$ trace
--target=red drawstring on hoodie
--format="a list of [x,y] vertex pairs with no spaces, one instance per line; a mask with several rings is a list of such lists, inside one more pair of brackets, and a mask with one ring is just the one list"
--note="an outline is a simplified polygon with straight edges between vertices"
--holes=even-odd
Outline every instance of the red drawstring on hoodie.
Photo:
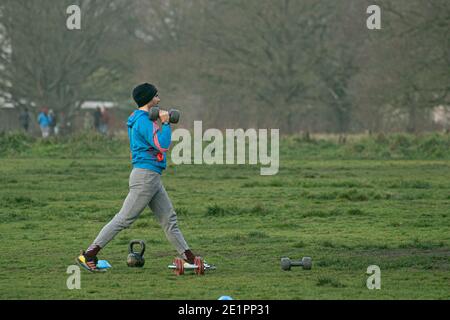
[[154,122],[153,123],[153,141],[159,152],[157,154],[157,161],[160,162],[164,160],[164,156],[163,153],[168,151],[170,149],[162,148],[160,145],[157,134],[158,130],[160,129],[156,121]]

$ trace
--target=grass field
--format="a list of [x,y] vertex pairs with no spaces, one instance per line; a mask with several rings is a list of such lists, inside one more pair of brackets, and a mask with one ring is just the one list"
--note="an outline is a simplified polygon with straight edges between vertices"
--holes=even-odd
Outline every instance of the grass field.
[[[382,153],[379,159],[361,158],[334,159],[330,154],[340,154],[338,149],[309,146],[296,148],[294,139],[282,143],[279,175],[273,176],[259,176],[259,166],[244,166],[170,165],[162,179],[178,213],[179,225],[192,249],[219,269],[201,277],[191,274],[177,277],[166,268],[176,255],[148,208],[131,228],[123,231],[101,252],[100,258],[108,259],[113,266],[112,270],[104,274],[81,273],[81,290],[67,290],[67,271],[80,249],[86,248],[104,225],[118,212],[127,193],[130,168],[126,150],[115,156],[78,156],[68,149],[57,156],[58,145],[51,145],[39,156],[22,150],[20,155],[11,154],[0,159],[0,239],[2,246],[0,265],[0,299],[216,299],[223,294],[239,299],[450,299],[450,162],[439,148],[431,159],[408,160],[405,155],[395,160],[395,150],[388,156]],[[126,266],[127,243],[134,238],[143,239],[147,242],[146,263],[144,269],[131,269]],[[280,259],[284,255],[292,258],[313,257],[313,269],[308,271],[297,268],[287,273],[280,269]],[[368,290],[366,269],[370,264],[381,267],[381,290]]]

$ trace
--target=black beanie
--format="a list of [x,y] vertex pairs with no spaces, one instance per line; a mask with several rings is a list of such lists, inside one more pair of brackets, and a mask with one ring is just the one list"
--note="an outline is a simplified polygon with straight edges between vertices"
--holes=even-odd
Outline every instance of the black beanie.
[[157,89],[154,85],[146,83],[139,85],[133,89],[133,98],[136,103],[138,107],[142,107],[149,103],[156,95],[157,93]]

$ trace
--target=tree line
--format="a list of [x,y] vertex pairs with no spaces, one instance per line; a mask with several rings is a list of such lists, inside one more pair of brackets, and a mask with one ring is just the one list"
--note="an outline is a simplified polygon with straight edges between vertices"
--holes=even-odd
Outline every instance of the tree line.
[[[374,1],[360,0],[244,0],[112,0],[107,2],[90,0],[69,1],[63,0],[3,0],[0,6],[0,96],[20,107],[33,105],[36,110],[42,105],[74,116],[84,100],[110,100],[132,110],[133,104],[130,93],[134,85],[143,81],[155,83],[160,90],[163,107],[179,107],[183,113],[183,126],[190,127],[194,120],[203,120],[208,126],[220,128],[253,127],[259,128],[276,127],[286,134],[303,131],[314,132],[406,131],[417,132],[430,128],[430,111],[436,106],[449,104],[450,80],[450,2],[443,0],[407,0],[375,1],[381,8],[381,30],[368,30],[366,8]],[[81,10],[81,30],[66,30],[66,7],[78,4]]]

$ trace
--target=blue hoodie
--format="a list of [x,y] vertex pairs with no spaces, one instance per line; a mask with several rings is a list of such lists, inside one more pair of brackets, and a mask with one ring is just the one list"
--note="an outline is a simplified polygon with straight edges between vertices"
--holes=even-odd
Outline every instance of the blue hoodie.
[[[130,145],[131,157],[133,168],[141,168],[151,170],[161,174],[166,167],[166,152],[162,152],[157,146],[154,141],[153,133],[157,126],[157,124],[152,122],[149,118],[149,113],[141,110],[137,110],[129,116],[127,123]],[[164,124],[161,129],[157,130],[156,134],[160,149],[168,149],[171,142],[171,128],[169,124]],[[161,161],[158,161],[157,154],[160,153]]]
[[48,115],[43,112],[42,112],[38,115],[38,119],[37,119],[40,126],[44,128],[49,127],[50,121]]

